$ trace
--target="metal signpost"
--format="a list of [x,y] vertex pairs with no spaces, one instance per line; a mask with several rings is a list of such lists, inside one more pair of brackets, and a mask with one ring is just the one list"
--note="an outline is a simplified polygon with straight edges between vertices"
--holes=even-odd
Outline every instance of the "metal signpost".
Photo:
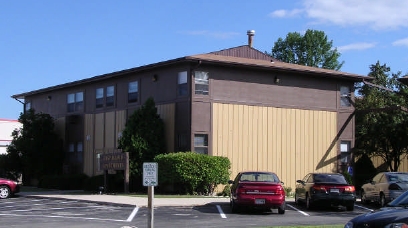
[[149,210],[148,215],[148,220],[147,225],[148,223],[148,228],[153,228],[154,226],[154,207],[153,203],[154,195],[154,186],[157,186],[158,182],[158,164],[154,162],[147,162],[143,163],[143,186],[147,186],[148,188],[148,206]]

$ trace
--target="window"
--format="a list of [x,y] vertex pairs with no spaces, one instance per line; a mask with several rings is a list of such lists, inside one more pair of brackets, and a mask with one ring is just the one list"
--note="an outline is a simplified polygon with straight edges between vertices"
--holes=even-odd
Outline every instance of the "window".
[[72,93],[67,95],[67,110],[68,112],[81,111],[83,110],[83,92],[80,92],[76,93]]
[[130,82],[128,88],[128,101],[129,103],[133,103],[138,101],[138,82],[136,81],[132,82]]
[[208,95],[209,83],[209,73],[207,72],[195,71],[195,94],[197,94]]
[[185,71],[183,72],[179,72],[178,75],[178,94],[179,96],[183,96],[188,95],[188,91],[187,76],[187,72]]
[[351,106],[350,97],[350,88],[346,86],[341,86],[340,89],[340,95],[341,97],[340,102],[340,106],[344,107],[348,107]]
[[350,157],[351,153],[350,152],[350,148],[351,142],[349,141],[341,141],[340,147],[341,157],[341,163],[343,164],[347,164],[349,163],[351,158]]
[[27,111],[31,109],[31,102],[26,102],[25,105],[24,109],[25,107],[25,111]]
[[115,91],[115,87],[113,86],[108,86],[106,89],[106,105],[107,107],[111,107],[114,106],[115,96],[114,97]]
[[76,161],[80,163],[84,162],[83,161],[83,144],[82,142],[78,142],[77,145],[77,152]]
[[208,135],[206,134],[195,134],[194,137],[194,151],[201,154],[208,154]]
[[68,158],[69,162],[74,163],[82,163],[83,161],[83,143],[81,142],[76,142],[78,143],[71,142],[68,146]]
[[114,92],[114,86],[110,86],[106,87],[106,98],[105,95],[105,88],[97,88],[96,91],[96,108],[101,108],[105,106],[107,107],[111,107],[114,106],[115,101]]
[[104,96],[104,89],[102,88],[97,88],[96,91],[96,108],[102,108],[103,106],[104,100],[103,102]]

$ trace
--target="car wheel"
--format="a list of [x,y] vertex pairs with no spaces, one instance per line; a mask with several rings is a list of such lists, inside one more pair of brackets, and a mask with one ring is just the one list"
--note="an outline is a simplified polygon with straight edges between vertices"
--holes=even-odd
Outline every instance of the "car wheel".
[[385,207],[386,203],[385,199],[385,195],[382,193],[380,193],[380,199],[379,203],[381,207]]
[[368,204],[368,199],[367,201],[366,195],[364,191],[362,191],[361,194],[361,200],[362,204]]
[[0,198],[4,198],[2,199],[10,197],[11,194],[10,189],[9,187],[5,186],[0,186]]
[[285,202],[279,207],[278,208],[278,213],[281,214],[285,214],[285,210],[286,204]]
[[301,204],[300,203],[297,195],[295,192],[294,198],[296,206],[297,205]]
[[313,209],[313,207],[310,196],[307,194],[306,197],[306,208],[309,210]]
[[240,209],[239,211],[239,206],[233,201],[235,200],[231,200],[230,205],[232,213],[239,213]]
[[354,202],[351,203],[346,206],[346,210],[349,211],[353,211],[354,209]]

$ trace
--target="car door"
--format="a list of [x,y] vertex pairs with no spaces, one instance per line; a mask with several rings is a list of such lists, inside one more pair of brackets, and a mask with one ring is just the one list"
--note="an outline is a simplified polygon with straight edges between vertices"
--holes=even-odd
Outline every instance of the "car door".
[[380,200],[380,196],[381,192],[385,193],[387,192],[388,194],[388,185],[389,187],[387,176],[384,172],[383,174],[375,185],[374,201],[379,202]]
[[379,200],[380,192],[383,187],[384,183],[385,176],[384,173],[379,173],[373,180],[373,187],[371,193],[370,192],[371,198],[372,200],[377,201]]
[[375,176],[374,177],[370,182],[365,185],[365,187],[364,191],[366,195],[366,199],[371,200],[376,200],[377,196],[378,198],[378,193],[376,189],[376,186],[377,184],[384,174],[382,173],[380,173]]
[[310,174],[307,174],[302,180],[298,181],[297,182],[296,187],[296,191],[295,189],[298,199],[299,199],[303,201],[307,200],[306,199],[306,185],[308,178],[309,180]]

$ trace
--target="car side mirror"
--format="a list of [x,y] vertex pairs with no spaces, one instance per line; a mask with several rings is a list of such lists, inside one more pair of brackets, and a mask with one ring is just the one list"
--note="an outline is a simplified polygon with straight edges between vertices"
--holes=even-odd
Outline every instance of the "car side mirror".
[[233,180],[229,180],[228,183],[229,184],[233,184],[235,182]]
[[296,182],[301,184],[305,184],[304,183],[302,180],[297,180]]

